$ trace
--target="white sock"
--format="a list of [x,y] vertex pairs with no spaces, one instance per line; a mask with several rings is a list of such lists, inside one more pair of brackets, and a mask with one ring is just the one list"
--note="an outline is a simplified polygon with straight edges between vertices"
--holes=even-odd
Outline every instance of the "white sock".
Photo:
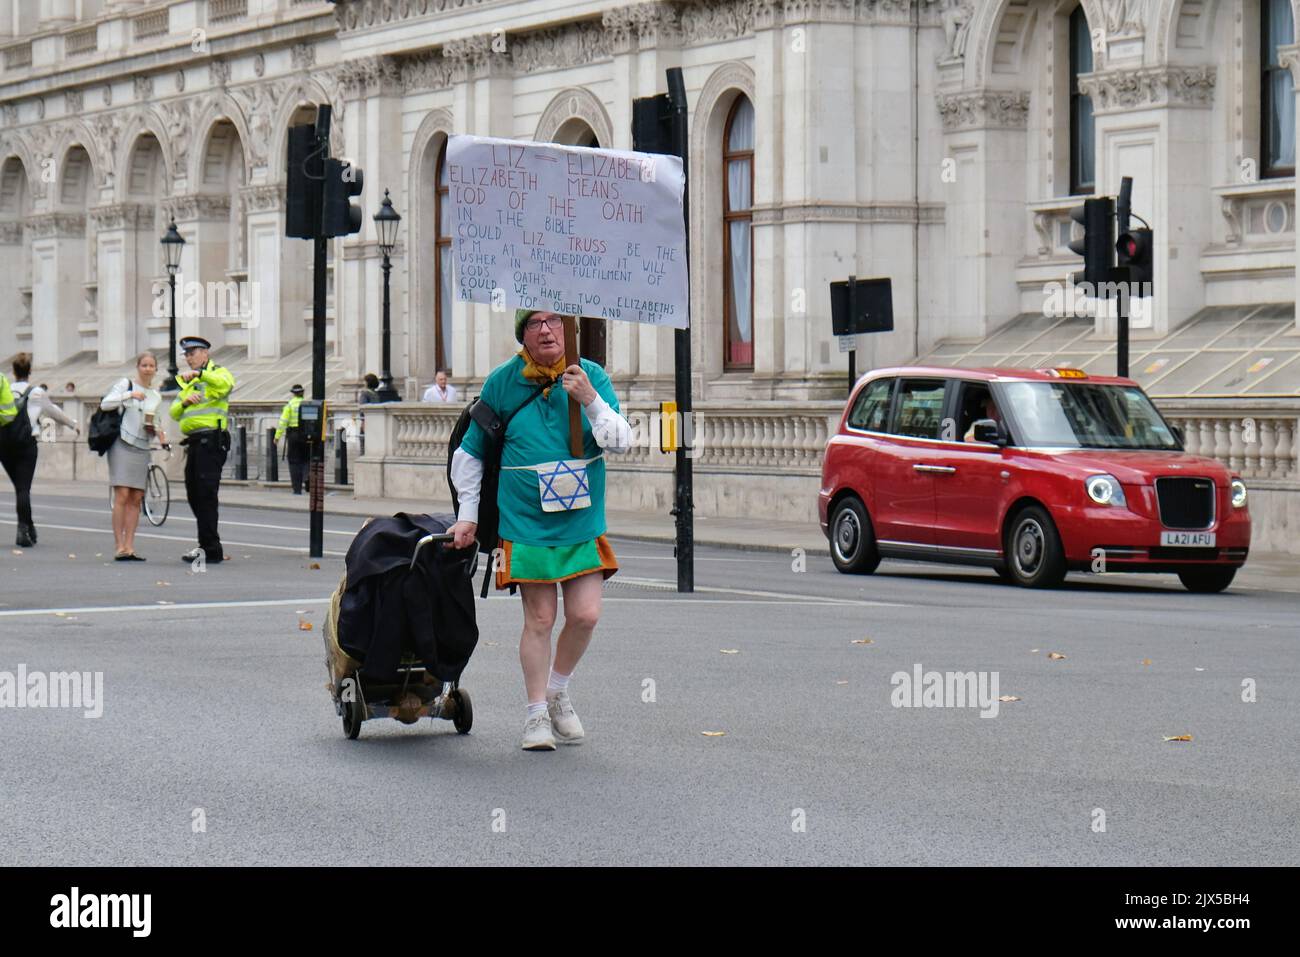
[[543,701],[534,703],[530,702],[527,706],[527,717],[530,719],[537,716],[547,714],[547,703]]
[[547,688],[547,695],[552,696],[566,690],[572,675],[564,675],[559,673],[552,669],[549,678]]

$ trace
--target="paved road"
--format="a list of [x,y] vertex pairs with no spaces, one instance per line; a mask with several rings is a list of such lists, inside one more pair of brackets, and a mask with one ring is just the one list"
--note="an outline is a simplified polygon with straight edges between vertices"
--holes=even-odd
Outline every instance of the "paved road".
[[[1052,593],[1012,589],[985,572],[887,562],[873,577],[840,577],[825,561],[761,552],[700,548],[695,596],[677,596],[669,547],[614,540],[624,570],[607,587],[603,623],[571,689],[590,735],[586,745],[543,755],[518,751],[523,692],[517,661],[518,599],[480,601],[481,643],[463,678],[475,701],[474,733],[458,737],[447,722],[368,721],[358,742],[345,741],[327,696],[319,627],[358,518],[328,518],[325,558],[311,568],[301,514],[224,508],[222,531],[234,561],[196,575],[176,557],[189,547],[194,524],[182,502],[161,530],[145,529],[138,542],[147,564],[113,564],[106,503],[90,496],[36,496],[41,545],[18,554],[0,547],[0,671],[103,671],[104,715],[89,721],[77,710],[0,709],[0,864],[600,863],[1129,864],[1293,864],[1300,860],[1300,761],[1293,743],[1300,686],[1300,595],[1243,585],[1217,597],[1188,595],[1173,577],[1074,579]],[[922,670],[996,672],[1006,702],[987,720],[973,708],[893,708],[892,674]],[[12,496],[0,494],[0,535],[12,534]],[[1243,680],[1254,679],[1257,701],[1242,702]],[[199,807],[207,830],[191,827]]]

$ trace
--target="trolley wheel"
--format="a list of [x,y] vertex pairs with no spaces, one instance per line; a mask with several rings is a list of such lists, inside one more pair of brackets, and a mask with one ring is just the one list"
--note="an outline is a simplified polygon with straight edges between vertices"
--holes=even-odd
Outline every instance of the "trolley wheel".
[[356,739],[359,735],[365,716],[365,705],[360,701],[356,701],[344,702],[342,719],[344,732],[350,741]]
[[452,691],[451,695],[456,704],[456,712],[453,718],[453,724],[457,732],[461,734],[466,734],[472,729],[473,713],[471,700],[467,691],[458,688]]

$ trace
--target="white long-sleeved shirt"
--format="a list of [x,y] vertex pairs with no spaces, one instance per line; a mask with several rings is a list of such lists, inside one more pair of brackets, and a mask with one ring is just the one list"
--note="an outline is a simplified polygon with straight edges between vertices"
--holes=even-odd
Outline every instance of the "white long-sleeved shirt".
[[[633,436],[630,424],[625,417],[611,407],[603,398],[598,395],[583,410],[591,426],[594,440],[604,451],[616,453],[625,452],[631,447]],[[458,520],[477,524],[484,463],[458,447],[452,457],[451,478],[459,499]]]
[[[145,427],[145,413],[154,413],[156,418],[162,401],[159,391],[124,378],[115,384],[108,394],[101,400],[100,408],[106,411],[122,410],[123,414],[120,429],[120,436],[124,443],[140,449],[149,450],[152,436]],[[142,391],[145,395],[144,400],[133,398],[134,391]]]
[[11,383],[11,389],[16,400],[31,388],[31,394],[27,403],[27,413],[33,436],[39,436],[39,420],[43,417],[51,418],[69,428],[76,429],[78,425],[76,421],[51,401],[46,391],[39,386],[31,387],[27,381]]

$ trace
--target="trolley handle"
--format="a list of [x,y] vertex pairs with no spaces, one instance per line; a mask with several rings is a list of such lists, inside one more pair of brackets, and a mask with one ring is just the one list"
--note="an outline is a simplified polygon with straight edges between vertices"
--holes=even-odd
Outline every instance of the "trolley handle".
[[424,547],[433,543],[450,543],[454,541],[455,537],[452,533],[441,533],[439,534],[430,534],[423,537],[416,544],[410,563],[410,569],[414,570],[419,558],[419,556]]

